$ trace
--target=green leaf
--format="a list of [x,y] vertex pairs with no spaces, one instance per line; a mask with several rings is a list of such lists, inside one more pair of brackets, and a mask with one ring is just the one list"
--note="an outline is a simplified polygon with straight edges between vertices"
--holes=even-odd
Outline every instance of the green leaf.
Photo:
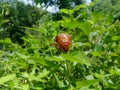
[[92,24],[90,22],[86,21],[87,22],[83,22],[79,24],[79,28],[83,30],[82,31],[85,33],[83,34],[89,35],[89,32],[90,34]]
[[114,41],[119,40],[120,37],[118,36],[112,36],[112,40]]
[[94,79],[96,80],[84,80],[76,82],[76,88],[80,88],[88,86],[86,87],[88,87],[95,84],[99,83],[99,79]]
[[91,62],[90,60],[83,52],[79,51],[74,51],[74,52],[67,54],[61,54],[62,56],[63,57],[67,60],[71,60],[69,61],[80,63],[80,64],[91,65],[90,61]]
[[18,58],[27,59],[30,57],[28,56],[18,52],[16,52],[16,55],[20,57]]
[[29,84],[25,84],[27,85],[22,85],[22,89],[25,90],[29,90]]
[[94,56],[100,56],[102,55],[98,52],[94,51],[90,53]]
[[9,74],[9,75],[1,77],[0,80],[0,85],[5,83],[6,82],[7,82],[15,78],[16,76],[16,74]]
[[69,28],[70,29],[74,29],[78,27],[79,26],[79,22],[74,19],[71,19],[69,23],[68,22]]
[[62,66],[58,64],[57,64],[52,61],[45,60],[47,61],[45,61],[47,65],[47,66],[57,69],[58,69]]
[[120,69],[118,68],[114,68],[116,69],[113,69],[109,71],[111,75],[120,75]]
[[101,13],[95,13],[97,12],[93,13],[93,17],[92,20],[94,24],[95,24],[101,20],[102,20],[106,17],[104,17],[104,13],[100,12]]
[[38,28],[34,28],[22,26],[18,26],[21,28],[23,28],[29,30],[35,31],[39,31]]
[[64,83],[63,82],[59,80],[58,76],[55,74],[54,75],[56,80],[58,84],[59,88],[61,88],[65,87]]
[[61,61],[65,59],[61,56],[47,56],[46,58],[51,61]]
[[43,57],[38,54],[34,55],[36,56],[31,56],[30,58],[32,61],[33,59],[35,63],[37,63],[47,66],[54,68],[59,68],[61,66],[59,65],[54,63],[53,60],[58,59],[54,57],[52,59],[52,56],[48,57],[50,56],[46,56],[46,58]]
[[72,10],[65,9],[61,9],[60,12],[63,13],[70,15],[72,14]]
[[51,71],[47,71],[45,68],[42,73],[41,71],[38,76],[40,78],[42,78],[47,77],[50,72]]
[[0,22],[0,26],[5,23],[10,21],[8,20],[1,20]]
[[36,63],[37,63],[47,66],[47,65],[44,58],[38,54],[35,54],[33,57],[32,55],[28,58],[34,61]]
[[0,43],[3,43],[12,44],[11,40],[9,39],[11,38],[7,38],[3,40],[0,40]]
[[75,6],[73,10],[74,11],[80,10],[80,8],[87,8],[87,5],[85,4],[80,4],[79,6]]

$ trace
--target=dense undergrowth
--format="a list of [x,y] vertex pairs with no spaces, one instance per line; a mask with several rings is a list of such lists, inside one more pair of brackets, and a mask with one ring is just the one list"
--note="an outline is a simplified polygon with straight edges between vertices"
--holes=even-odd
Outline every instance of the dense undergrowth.
[[[120,59],[120,36],[119,38],[120,32],[120,24],[119,20],[114,20],[114,16],[110,13],[106,14],[102,12],[92,12],[92,5],[86,5],[82,4],[77,6],[70,10],[66,9],[61,9],[60,12],[62,19],[57,21],[51,19],[47,20],[49,16],[43,16],[37,25],[33,25],[33,27],[23,26],[20,25],[20,28],[24,28],[26,35],[20,38],[25,42],[21,45],[17,44],[18,43],[13,43],[9,37],[1,38],[0,42],[1,46],[0,53],[0,89],[3,90],[118,90],[120,87],[120,63],[119,65]],[[63,52],[59,53],[57,49],[50,44],[55,42],[54,38],[57,34],[62,32],[70,34],[72,38],[72,44],[70,48],[68,54]],[[2,25],[10,20],[2,19],[2,14],[1,14],[0,25],[1,36],[6,29]],[[46,17],[47,19],[41,20]]]

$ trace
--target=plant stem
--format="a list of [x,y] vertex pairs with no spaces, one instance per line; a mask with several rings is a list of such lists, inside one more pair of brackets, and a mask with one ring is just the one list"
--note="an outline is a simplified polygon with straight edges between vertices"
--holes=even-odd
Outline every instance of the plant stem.
[[66,77],[68,81],[68,85],[69,89],[71,85],[70,76],[70,65],[68,64],[70,64],[68,60],[66,60]]

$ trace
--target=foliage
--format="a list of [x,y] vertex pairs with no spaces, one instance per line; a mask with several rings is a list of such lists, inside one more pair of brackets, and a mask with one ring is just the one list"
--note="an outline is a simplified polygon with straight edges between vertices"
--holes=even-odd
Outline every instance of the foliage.
[[18,44],[23,44],[23,40],[21,38],[26,35],[25,30],[24,28],[21,28],[21,26],[24,27],[34,27],[35,25],[39,25],[39,21],[42,17],[43,15],[44,17],[45,12],[40,9],[40,8],[38,9],[37,7],[29,5],[25,5],[24,3],[20,2],[16,2],[11,4],[7,3],[1,3],[0,7],[1,6],[0,10],[1,9],[0,11],[2,15],[2,17],[0,18],[5,19],[9,21],[5,23],[1,26],[4,28],[4,33],[6,30],[6,34],[7,33],[5,37],[8,38],[6,37],[12,38],[10,39],[14,42],[20,43]]
[[[119,58],[120,50],[120,25],[119,27],[120,22],[119,20],[113,21],[114,18],[113,15],[102,12],[95,12],[91,9],[97,4],[93,3],[89,5],[82,4],[77,6],[70,10],[66,9],[61,9],[60,12],[62,16],[62,19],[58,21],[48,20],[40,21],[38,26],[33,27],[27,27],[23,26],[27,34],[28,35],[21,38],[24,40],[24,48],[17,44],[11,42],[10,38],[2,39],[1,38],[0,43],[3,43],[4,45],[2,50],[0,50],[0,88],[10,90],[8,89],[27,90],[53,90],[51,89],[60,90],[115,90],[119,90],[120,86],[120,67],[119,63],[120,57]],[[73,41],[70,49],[68,53],[58,53],[57,49],[49,44],[54,43],[53,37],[62,32],[67,33],[71,35]]]
[[84,0],[63,0],[65,1],[61,0],[54,0],[56,1],[52,0],[34,0],[34,1],[36,4],[41,3],[39,4],[44,4],[45,8],[46,7],[50,6],[55,5],[59,7],[59,9],[65,8],[69,9],[74,7],[72,6],[78,5],[84,2]]
[[120,1],[118,0],[98,0],[98,1],[94,7],[93,8],[94,13],[95,12],[99,12],[100,11],[105,13],[108,14],[108,13],[113,15],[114,16],[114,20],[120,20],[120,15],[119,11],[120,13],[120,8],[119,7]]

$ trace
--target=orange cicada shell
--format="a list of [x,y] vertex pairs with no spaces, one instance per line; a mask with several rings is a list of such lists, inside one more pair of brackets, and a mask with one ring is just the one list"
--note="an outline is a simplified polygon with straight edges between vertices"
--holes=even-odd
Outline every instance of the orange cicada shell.
[[70,35],[69,34],[61,33],[57,35],[55,39],[55,40],[57,44],[56,43],[58,51],[62,51],[61,50],[65,52],[68,52],[69,48],[72,43],[72,40]]

